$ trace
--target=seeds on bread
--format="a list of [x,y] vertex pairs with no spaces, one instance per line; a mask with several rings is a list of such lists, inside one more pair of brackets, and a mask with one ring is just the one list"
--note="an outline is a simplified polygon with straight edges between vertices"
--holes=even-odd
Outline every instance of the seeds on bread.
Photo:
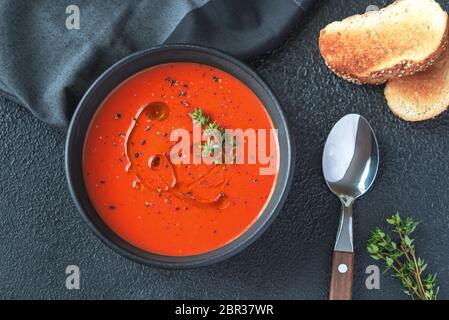
[[407,76],[426,69],[435,62],[444,50],[446,46],[448,35],[448,15],[435,0],[398,0],[379,11],[371,11],[360,15],[356,15],[328,25],[320,32],[319,45],[320,51],[328,67],[335,73],[346,80],[360,84],[380,84],[390,80]]

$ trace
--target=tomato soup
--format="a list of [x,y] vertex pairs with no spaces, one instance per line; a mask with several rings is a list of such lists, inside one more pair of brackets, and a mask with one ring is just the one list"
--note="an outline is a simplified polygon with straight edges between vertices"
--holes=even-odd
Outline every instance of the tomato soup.
[[[83,172],[86,189],[93,206],[104,221],[117,235],[133,245],[149,252],[171,256],[187,256],[208,252],[226,245],[244,233],[259,217],[269,200],[277,178],[277,173],[262,176],[259,169],[264,166],[258,163],[228,164],[213,163],[185,164],[174,164],[169,156],[171,148],[177,143],[170,138],[173,130],[181,128],[193,133],[193,119],[200,111],[204,124],[221,128],[260,129],[273,130],[272,121],[260,100],[246,85],[232,75],[213,67],[194,63],[177,62],[159,65],[145,70],[129,78],[112,91],[102,103],[91,122],[86,137],[83,155]],[[274,156],[279,160],[277,141]]]

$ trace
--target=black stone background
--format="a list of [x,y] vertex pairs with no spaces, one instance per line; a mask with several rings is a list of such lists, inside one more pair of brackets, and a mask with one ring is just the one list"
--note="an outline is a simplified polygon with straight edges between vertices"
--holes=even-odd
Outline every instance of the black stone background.
[[[339,118],[350,112],[357,112],[369,119],[377,134],[381,152],[380,173],[372,191],[356,203],[354,232],[356,256],[354,299],[408,299],[401,292],[399,283],[387,274],[381,276],[381,290],[365,289],[365,267],[375,262],[366,254],[365,243],[369,236],[369,230],[397,211],[423,221],[416,233],[418,251],[429,263],[430,270],[438,273],[441,298],[449,298],[449,232],[449,180],[447,176],[449,163],[449,111],[433,121],[416,124],[402,122],[389,112],[383,94],[383,87],[359,87],[339,79],[327,70],[318,52],[317,41],[319,30],[329,22],[364,11],[368,4],[382,5],[385,1],[364,1],[329,0],[311,10],[308,18],[294,29],[285,43],[279,48],[250,62],[268,82],[279,97],[289,119],[297,147],[296,174],[289,198],[279,217],[263,236],[245,251],[224,262],[200,269],[179,271],[162,270],[136,264],[120,256],[101,243],[82,220],[69,196],[64,171],[64,148],[65,134],[42,123],[27,111],[4,98],[0,98],[0,255],[0,298],[70,298],[221,299],[327,299],[333,245],[335,238],[340,207],[338,200],[326,189],[321,172],[321,155],[327,133]],[[65,289],[65,267],[71,263],[81,268],[81,290]]]

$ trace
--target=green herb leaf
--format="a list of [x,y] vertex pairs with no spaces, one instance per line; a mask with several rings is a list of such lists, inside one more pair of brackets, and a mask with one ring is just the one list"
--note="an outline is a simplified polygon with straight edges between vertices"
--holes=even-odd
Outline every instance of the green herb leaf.
[[[211,122],[209,116],[206,116],[201,108],[197,107],[193,113],[189,113],[189,115],[193,120],[196,123],[204,126],[205,131],[212,130],[218,130],[221,135],[222,145],[225,145],[226,141],[225,129],[221,127],[219,122],[215,121]],[[219,146],[218,144],[214,142],[210,137],[206,142],[201,145],[201,148],[203,155],[212,155]],[[236,149],[237,141],[236,137],[234,135],[232,143],[233,149],[234,150]],[[235,155],[233,158],[233,162],[235,162]]]
[[421,258],[416,256],[414,241],[410,236],[415,230],[419,223],[409,217],[403,218],[397,213],[385,221],[392,226],[393,231],[397,239],[393,241],[393,238],[377,227],[371,231],[371,237],[367,243],[367,251],[374,260],[379,261],[383,261],[386,265],[386,270],[393,270],[393,276],[399,279],[404,287],[403,292],[415,299],[428,300],[436,300],[439,290],[436,281],[436,274],[429,273],[424,277],[421,275],[427,270],[428,264]]
[[411,246],[412,244],[412,240],[406,235],[405,234],[404,241],[407,246]]

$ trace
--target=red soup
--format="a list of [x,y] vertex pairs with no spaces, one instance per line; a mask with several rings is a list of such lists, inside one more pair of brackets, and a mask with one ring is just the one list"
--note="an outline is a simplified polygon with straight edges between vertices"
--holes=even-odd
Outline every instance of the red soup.
[[[226,72],[209,66],[192,63],[169,63],[147,69],[124,81],[105,99],[92,120],[85,141],[83,160],[84,181],[93,206],[104,221],[117,235],[137,247],[157,254],[173,256],[184,256],[204,253],[224,246],[244,233],[258,218],[269,200],[278,174],[260,175],[260,169],[266,165],[258,163],[230,164],[209,163],[189,164],[174,164],[169,156],[170,151],[177,142],[170,139],[173,130],[181,128],[193,133],[194,120],[202,121],[204,126],[211,125],[221,129],[273,129],[272,121],[258,97],[242,82]],[[279,160],[277,141],[274,150],[269,151]],[[195,147],[204,148],[203,144]]]

